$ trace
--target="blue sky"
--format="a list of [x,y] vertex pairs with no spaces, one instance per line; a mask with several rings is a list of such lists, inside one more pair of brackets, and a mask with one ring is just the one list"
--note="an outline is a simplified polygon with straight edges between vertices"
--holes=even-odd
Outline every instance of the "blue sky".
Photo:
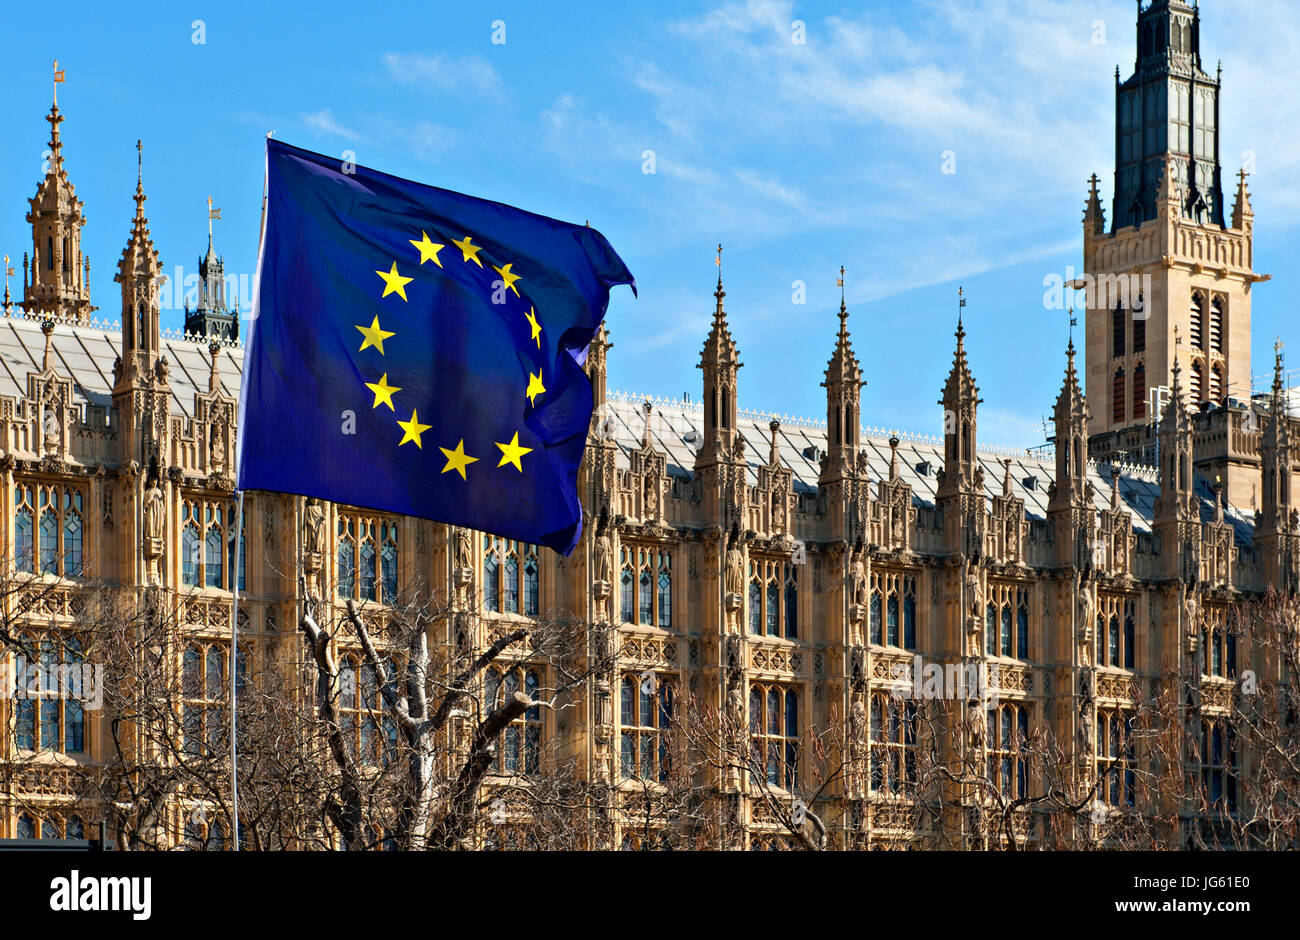
[[[741,406],[811,417],[825,416],[821,377],[835,339],[838,267],[845,265],[851,330],[867,377],[863,410],[866,423],[932,434],[940,432],[939,390],[950,365],[958,283],[966,289],[970,360],[983,394],[980,429],[984,444],[1034,446],[1061,383],[1065,312],[1043,308],[1044,278],[1081,264],[1081,218],[1088,174],[1098,172],[1109,207],[1113,166],[1114,68],[1132,71],[1134,6],[1131,0],[925,0],[911,4],[749,2],[614,4],[578,0],[564,4],[337,3],[144,5],[128,14],[98,5],[62,5],[57,29],[39,4],[21,4],[6,13],[4,147],[0,149],[0,250],[19,260],[31,241],[24,215],[42,171],[52,58],[68,71],[60,92],[67,168],[86,209],[93,301],[114,320],[121,305],[112,276],[130,227],[137,138],[143,138],[147,210],[164,265],[191,274],[206,243],[206,197],[224,210],[216,235],[228,272],[251,280],[255,265],[265,134],[407,177],[595,226],[607,236],[637,276],[641,298],[617,288],[609,308],[611,388],[669,397],[699,393],[698,357],[713,307],[714,244],[723,243],[727,306],[742,358]],[[1208,69],[1223,59],[1224,176],[1231,179],[1246,150],[1255,154],[1256,268],[1274,275],[1254,296],[1254,371],[1266,371],[1275,334],[1290,339],[1286,311],[1300,229],[1300,155],[1293,143],[1300,112],[1296,64],[1300,30],[1283,0],[1204,0],[1201,50]],[[805,283],[805,303],[794,303],[795,281]],[[168,310],[163,324],[180,326],[180,311]]]

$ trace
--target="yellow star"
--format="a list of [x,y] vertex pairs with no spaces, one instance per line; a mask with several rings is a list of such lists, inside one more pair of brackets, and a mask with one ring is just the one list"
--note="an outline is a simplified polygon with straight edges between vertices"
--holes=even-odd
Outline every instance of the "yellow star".
[[514,282],[521,279],[521,276],[511,273],[512,263],[508,263],[501,267],[493,266],[494,269],[501,275],[505,288],[512,290],[519,297],[519,292],[514,286]]
[[531,327],[531,334],[530,338],[534,339],[539,350],[540,348],[540,337],[542,330],[541,326],[535,315],[535,309],[530,308],[529,314],[525,315]]
[[389,272],[378,270],[374,271],[385,281],[385,288],[381,298],[393,293],[397,293],[405,302],[407,299],[404,288],[406,284],[411,282],[414,278],[401,276],[398,272],[395,260]]
[[412,416],[409,421],[397,421],[398,425],[405,431],[404,435],[398,447],[412,441],[417,444],[417,448],[422,449],[420,435],[432,426],[418,422],[418,412],[413,409]]
[[367,348],[372,346],[378,349],[381,355],[384,355],[383,340],[396,334],[393,332],[385,331],[380,328],[377,316],[373,318],[371,327],[355,326],[362,334],[365,339],[359,351],[363,351]]
[[535,400],[536,396],[545,392],[546,390],[542,383],[542,374],[540,369],[539,372],[535,374],[530,373],[528,387],[525,393],[530,401],[530,405],[535,405]]
[[477,255],[483,246],[471,245],[471,236],[467,236],[461,241],[452,240],[452,243],[462,250],[463,256],[463,261],[467,262],[473,260],[481,269],[483,266]]
[[462,438],[455,449],[439,448],[447,458],[447,463],[441,472],[445,473],[454,469],[465,481],[466,477],[465,468],[471,463],[479,460],[465,454],[463,440]]
[[388,386],[386,372],[381,376],[380,383],[365,383],[367,387],[373,391],[375,395],[374,403],[372,407],[377,407],[382,403],[387,405],[391,411],[395,411],[394,405],[392,399],[392,395],[396,392],[401,390],[401,387]]
[[503,455],[497,466],[502,467],[508,463],[513,464],[522,473],[521,457],[526,454],[532,452],[533,449],[519,445],[518,438],[518,432],[515,432],[512,441],[507,444],[497,442],[496,446],[501,449]]
[[432,242],[426,232],[422,231],[422,241],[410,240],[410,243],[420,251],[421,256],[420,263],[422,265],[426,261],[432,260],[440,269],[442,265],[438,257],[438,253],[445,245]]

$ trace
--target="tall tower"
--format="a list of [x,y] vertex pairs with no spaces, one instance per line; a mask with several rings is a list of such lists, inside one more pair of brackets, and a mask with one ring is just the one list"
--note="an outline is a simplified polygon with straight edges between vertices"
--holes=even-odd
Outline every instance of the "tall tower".
[[79,323],[88,323],[95,308],[90,304],[89,285],[89,261],[81,252],[81,235],[85,220],[82,201],[77,198],[64,165],[60,128],[63,118],[57,104],[57,84],[63,80],[63,73],[55,62],[54,100],[47,118],[51,127],[46,173],[30,203],[26,221],[32,225],[33,250],[29,260],[24,258],[24,289],[21,307],[28,315],[63,318]]
[[238,306],[233,312],[227,308],[224,274],[224,260],[215,253],[213,245],[212,221],[220,218],[221,209],[213,209],[211,196],[208,200],[208,246],[206,255],[198,261],[199,276],[198,293],[196,308],[191,312],[186,303],[185,318],[185,333],[214,340],[234,340],[238,338]]
[[[1181,0],[1151,0],[1138,5],[1136,62],[1133,75],[1121,83],[1116,75],[1115,184],[1111,227],[1108,232],[1095,175],[1091,181],[1084,217],[1084,271],[1089,292],[1086,322],[1086,391],[1092,410],[1089,426],[1091,454],[1098,457],[1125,455],[1132,459],[1149,459],[1155,449],[1153,421],[1172,384],[1175,327],[1186,339],[1182,393],[1189,410],[1251,399],[1250,330],[1251,286],[1265,277],[1253,273],[1253,218],[1247,202],[1226,215],[1221,180],[1219,127],[1220,71],[1210,76],[1201,67],[1199,10]],[[1244,174],[1237,201],[1244,200]]]

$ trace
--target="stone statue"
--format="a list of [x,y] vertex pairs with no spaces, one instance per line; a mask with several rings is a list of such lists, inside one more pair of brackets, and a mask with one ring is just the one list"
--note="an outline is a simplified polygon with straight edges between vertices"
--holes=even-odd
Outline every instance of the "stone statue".
[[971,616],[978,622],[982,621],[983,606],[981,592],[979,575],[977,569],[972,565],[968,563],[966,577],[966,588],[970,605]]
[[153,476],[150,480],[146,491],[143,512],[144,534],[146,538],[160,540],[164,538],[165,518],[165,499],[157,477]]
[[1078,643],[1087,649],[1091,648],[1097,616],[1097,603],[1094,585],[1080,583],[1078,602],[1080,622],[1077,629]]
[[1183,606],[1185,618],[1184,628],[1187,636],[1191,638],[1196,638],[1199,632],[1198,619],[1199,607],[1197,597],[1193,589],[1189,587],[1184,589],[1185,595]]
[[456,527],[455,534],[454,564],[456,568],[465,569],[472,567],[472,545],[469,529],[462,527]]
[[851,604],[865,608],[868,602],[867,598],[868,590],[867,577],[863,560],[865,549],[859,549],[855,554],[851,566],[850,576],[851,582]]
[[659,514],[659,481],[656,475],[651,472],[647,471],[644,481],[644,518],[649,519],[656,519]]
[[725,580],[726,594],[739,595],[743,594],[744,572],[744,565],[743,556],[737,545],[739,540],[738,536],[733,536],[731,543],[726,553],[726,575]]
[[225,446],[223,428],[214,426],[211,430],[210,465],[214,471],[221,472],[224,468]]
[[325,530],[325,513],[318,500],[309,497],[306,504],[305,513],[305,545],[308,552],[324,556],[326,547]]
[[967,730],[969,747],[973,750],[980,750],[984,744],[986,728],[986,718],[984,706],[978,699],[972,699],[968,702],[967,711]]
[[163,383],[167,383],[170,370],[170,365],[166,357],[164,356],[157,361],[155,368],[155,375],[158,382]]
[[602,531],[596,538],[595,551],[595,581],[612,583],[612,546],[611,541],[606,531]]
[[784,493],[774,491],[772,497],[772,527],[774,531],[783,531],[785,527],[786,517],[786,499]]

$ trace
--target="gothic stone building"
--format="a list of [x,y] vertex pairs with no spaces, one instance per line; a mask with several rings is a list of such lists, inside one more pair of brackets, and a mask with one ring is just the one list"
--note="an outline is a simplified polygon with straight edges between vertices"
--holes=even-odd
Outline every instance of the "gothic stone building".
[[[1217,742],[1235,691],[1235,651],[1226,618],[1236,599],[1298,584],[1293,452],[1279,369],[1272,393],[1251,401],[1249,363],[1252,211],[1243,173],[1230,212],[1223,202],[1218,157],[1218,79],[1200,70],[1198,11],[1177,0],[1156,0],[1139,10],[1137,71],[1117,88],[1116,193],[1109,231],[1094,176],[1084,215],[1084,253],[1089,274],[1151,274],[1150,295],[1087,310],[1085,399],[1071,342],[1054,411],[1054,453],[997,453],[978,445],[979,394],[959,320],[951,372],[941,392],[942,438],[879,434],[862,426],[862,376],[843,304],[824,377],[826,422],[785,421],[739,408],[741,363],[718,280],[714,321],[703,346],[700,404],[606,394],[609,337],[602,329],[586,360],[598,407],[580,479],[587,535],[571,558],[478,533],[467,568],[478,645],[504,626],[562,610],[612,630],[615,673],[596,678],[564,717],[527,715],[528,736],[619,793],[664,735],[665,711],[638,691],[648,670],[660,689],[688,690],[697,707],[731,712],[762,746],[769,785],[806,797],[809,756],[795,745],[810,729],[840,727],[846,754],[873,743],[870,773],[844,776],[823,794],[854,810],[836,815],[843,844],[928,843],[899,806],[916,741],[914,704],[898,705],[892,693],[910,686],[914,662],[999,666],[997,711],[958,701],[982,733],[954,732],[943,749],[984,748],[1004,794],[1033,788],[1014,757],[1016,732],[1048,727],[1086,774],[1113,770],[1098,796],[1121,810],[1130,804],[1139,752],[1114,739],[1170,669],[1199,691],[1201,735]],[[27,213],[34,243],[23,264],[22,297],[0,325],[0,537],[17,576],[52,586],[31,628],[55,631],[68,614],[65,588],[94,577],[134,590],[153,585],[177,599],[189,662],[226,676],[232,580],[241,579],[240,629],[257,653],[299,664],[297,560],[304,551],[305,500],[251,492],[244,503],[245,571],[233,572],[232,462],[242,355],[209,246],[199,311],[189,314],[183,336],[159,331],[159,257],[150,237],[142,183],[119,268],[121,328],[96,321],[80,234],[86,221],[64,166],[58,105],[50,111],[52,161]],[[78,835],[105,814],[68,790],[73,769],[109,759],[97,714],[0,699],[0,760],[29,760],[0,790],[0,836]],[[408,583],[444,590],[465,577],[456,534],[441,524],[326,505],[329,546],[320,576],[337,603],[349,596],[376,610]],[[1239,797],[1232,780],[1250,773],[1250,755],[1212,746],[1187,756],[1229,810]],[[779,832],[743,774],[721,780],[750,845],[769,845]],[[608,844],[635,844],[614,813]],[[1018,820],[1020,838],[1037,837],[1028,815]]]

